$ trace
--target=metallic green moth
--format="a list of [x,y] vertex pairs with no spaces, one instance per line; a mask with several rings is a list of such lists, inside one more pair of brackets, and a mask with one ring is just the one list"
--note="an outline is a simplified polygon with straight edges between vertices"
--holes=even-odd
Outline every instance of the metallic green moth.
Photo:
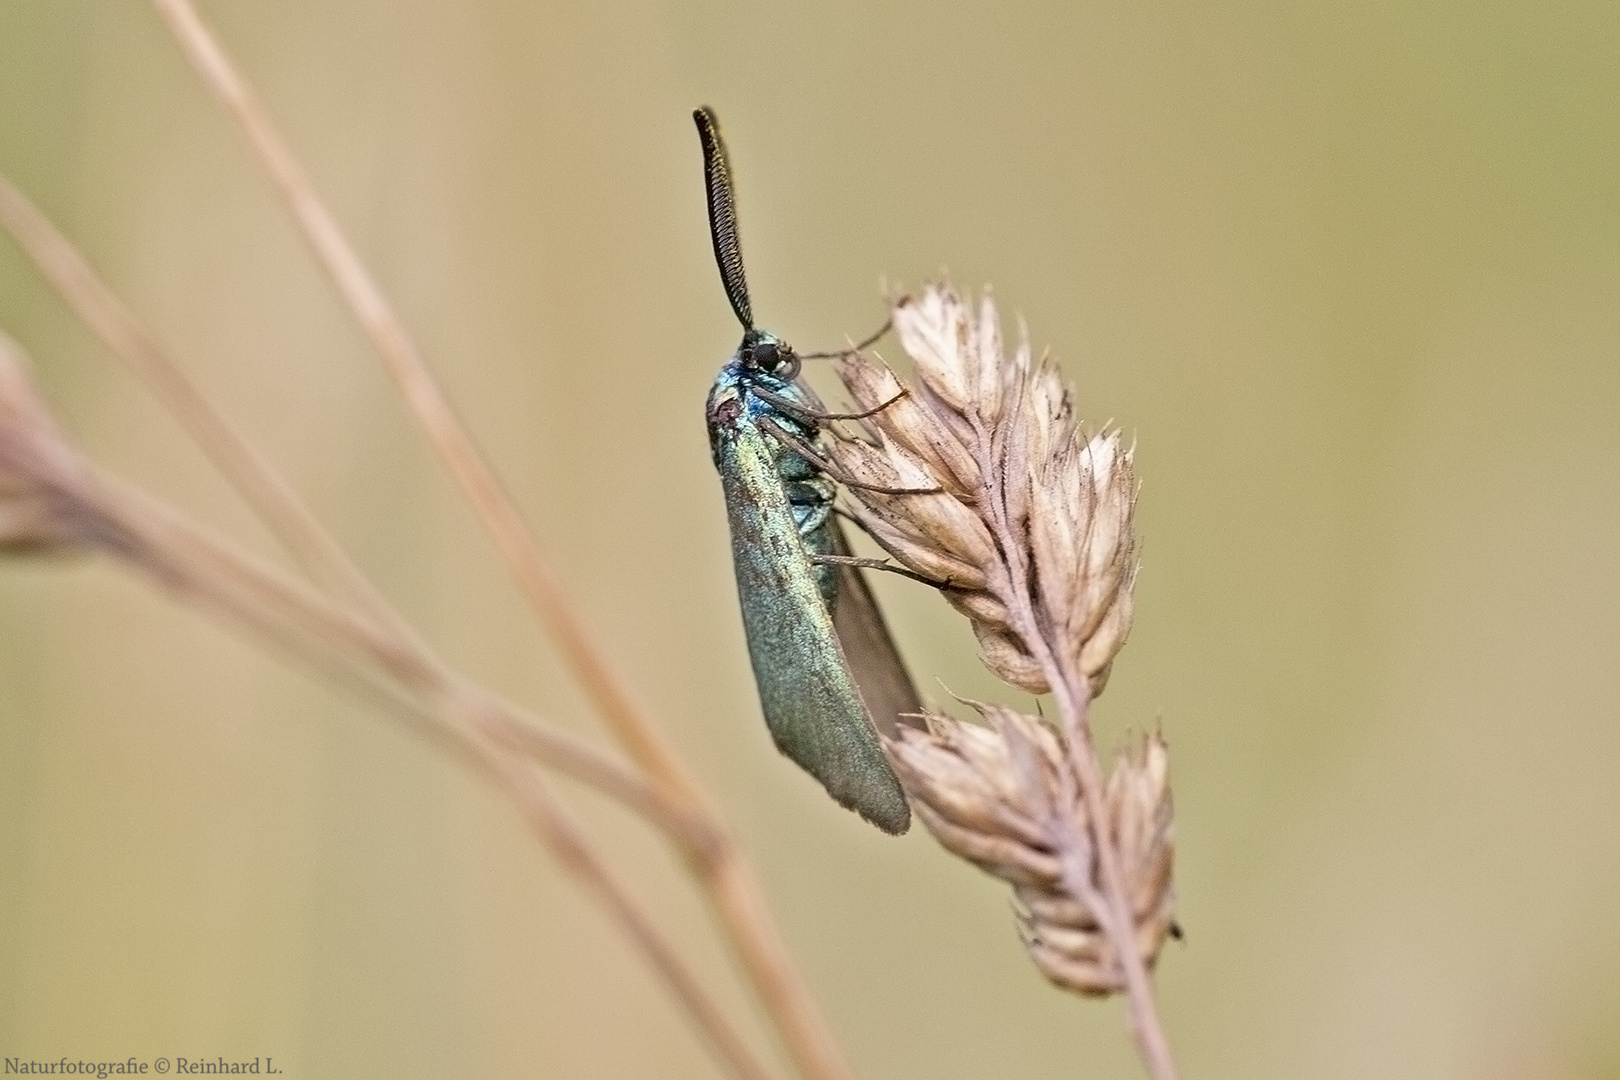
[[694,113],[704,150],[711,231],[717,262],[731,305],[744,330],[742,342],[716,378],[706,408],[711,450],[722,481],[732,541],[733,559],[749,651],[765,719],[777,748],[819,781],[833,798],[887,832],[902,833],[910,826],[910,806],[878,743],[877,728],[890,732],[902,714],[921,711],[917,695],[868,588],[855,565],[826,560],[850,554],[833,514],[834,482],[820,469],[820,422],[829,417],[811,390],[796,381],[801,359],[785,341],[755,327],[743,271],[729,164],[714,114],[705,108]]

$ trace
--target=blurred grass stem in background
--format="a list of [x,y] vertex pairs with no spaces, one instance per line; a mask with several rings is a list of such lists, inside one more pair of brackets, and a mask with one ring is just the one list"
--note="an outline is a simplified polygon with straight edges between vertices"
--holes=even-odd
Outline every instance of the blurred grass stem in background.
[[[208,85],[236,119],[315,252],[393,375],[403,394],[596,703],[655,787],[649,796],[608,767],[528,725],[513,724],[497,745],[529,751],[547,763],[567,762],[576,776],[626,800],[664,826],[706,889],[790,1054],[807,1077],[830,1080],[850,1073],[774,928],[754,876],[651,722],[612,673],[611,665],[587,636],[512,503],[427,370],[414,344],[219,44],[189,4],[170,0],[153,2]],[[144,376],[292,551],[323,580],[335,585],[388,626],[387,639],[368,654],[386,670],[413,639],[289,491],[179,374],[64,240],[8,182],[0,190],[0,214],[41,268],[119,355]],[[593,888],[666,980],[719,1053],[740,1076],[762,1075],[736,1036],[628,895],[608,876],[600,858],[545,791],[532,787],[510,790],[554,854]],[[519,776],[499,757],[488,760],[498,778]],[[468,694],[464,684],[444,696],[454,701]],[[444,675],[435,665],[418,664],[412,670]],[[492,749],[477,741],[474,747],[487,759]]]
[[19,352],[0,336],[0,520],[8,528],[0,547],[46,553],[96,552],[110,557],[150,578],[166,592],[299,659],[346,688],[368,690],[367,697],[442,747],[448,734],[453,750],[486,773],[508,796],[551,854],[590,891],[663,979],[723,1063],[738,1077],[767,1080],[771,1077],[656,926],[650,914],[611,873],[600,853],[525,759],[530,757],[560,768],[658,821],[675,816],[643,784],[595,751],[520,715],[482,690],[448,672],[413,641],[397,638],[208,534],[152,500],[90,469],[60,438],[29,387]]
[[704,843],[684,848],[688,863],[703,884],[791,1056],[808,1077],[833,1080],[851,1073],[777,931],[757,882],[739,850],[642,707],[633,698],[573,609],[517,508],[454,413],[389,302],[354,251],[218,41],[187,0],[151,0],[204,81],[236,121],[315,252],[376,349],[422,427],[492,538],[524,593],[554,637],[579,680],[627,751],[667,797],[684,805],[685,817],[703,821]]

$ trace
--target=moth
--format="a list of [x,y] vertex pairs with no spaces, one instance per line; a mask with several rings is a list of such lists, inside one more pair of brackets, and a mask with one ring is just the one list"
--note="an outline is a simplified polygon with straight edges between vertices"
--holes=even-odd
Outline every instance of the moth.
[[707,401],[706,416],[713,459],[721,477],[745,633],[764,717],[777,748],[820,782],[833,799],[890,834],[904,833],[911,824],[908,802],[878,743],[878,732],[892,733],[904,715],[921,712],[919,698],[833,512],[836,489],[822,446],[821,424],[863,414],[829,414],[811,389],[798,381],[802,359],[789,344],[754,324],[743,267],[729,160],[714,113],[703,107],[693,113],[703,147],[711,240],[729,302],[744,332],[740,345],[718,374]]

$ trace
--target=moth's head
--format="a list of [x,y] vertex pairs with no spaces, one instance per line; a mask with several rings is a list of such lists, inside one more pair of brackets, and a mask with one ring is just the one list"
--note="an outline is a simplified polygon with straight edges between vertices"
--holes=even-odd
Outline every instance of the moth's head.
[[797,377],[800,369],[800,359],[791,346],[768,332],[751,328],[745,335],[738,351],[738,356],[745,368],[775,376],[785,381],[791,381]]

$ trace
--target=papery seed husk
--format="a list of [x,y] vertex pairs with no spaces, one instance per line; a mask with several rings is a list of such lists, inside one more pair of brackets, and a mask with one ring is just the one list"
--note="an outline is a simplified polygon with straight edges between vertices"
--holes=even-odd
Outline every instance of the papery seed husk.
[[920,378],[931,386],[958,411],[965,411],[973,399],[966,379],[966,366],[961,356],[971,342],[966,309],[953,287],[945,285],[927,289],[920,298],[907,297],[901,300],[892,311],[893,324],[903,348],[912,359]]
[[1100,929],[1100,925],[1087,905],[1063,893],[1025,888],[1018,891],[1018,898],[1025,906],[1033,923],[1052,923],[1087,929]]
[[1029,791],[1021,787],[1017,762],[1009,757],[1007,744],[990,730],[941,717],[929,717],[930,732],[907,731],[887,743],[892,760],[908,775],[902,777],[915,798],[925,801],[955,824],[986,833],[1004,834],[1026,844],[1040,846],[1046,841],[1041,819],[1045,805],[1028,806]]
[[979,568],[994,556],[995,547],[985,524],[974,512],[949,494],[906,491],[895,493],[872,490],[870,486],[906,489],[924,489],[937,486],[937,476],[928,465],[897,445],[888,444],[881,449],[850,439],[834,439],[828,446],[835,461],[858,482],[869,487],[856,489],[861,502],[874,514],[878,514],[917,539],[930,544]]
[[1040,971],[1052,982],[1062,987],[1087,996],[1104,996],[1118,991],[1123,985],[1122,979],[1109,967],[1098,963],[1073,961],[1052,950],[1034,946],[1029,948],[1029,955]]
[[874,421],[906,399],[893,400],[904,391],[904,387],[896,374],[887,365],[864,353],[856,352],[842,355],[835,359],[836,372],[857,407],[857,412],[883,408],[867,420]]
[[1060,870],[1057,860],[1030,847],[1004,837],[980,833],[958,826],[932,808],[928,803],[918,800],[912,807],[930,832],[947,849],[1012,884],[1038,885],[1051,881]]
[[895,400],[902,386],[892,372],[860,354],[839,363],[839,372],[851,394],[863,410],[886,406],[869,419],[869,426],[931,465],[939,483],[958,497],[977,491],[980,483],[978,466],[959,437],[911,392]]
[[1062,633],[1061,651],[1070,652],[1069,646],[1079,644],[1068,632],[1068,623],[1077,603],[1076,590],[1080,586],[1078,548],[1080,535],[1059,495],[1050,486],[1037,481],[1031,485],[1029,543],[1034,590],[1039,597],[1046,623],[1053,629]]
[[1072,960],[1094,959],[1100,960],[1113,958],[1107,937],[1096,929],[1081,929],[1058,923],[1033,923],[1033,928],[1043,946]]
[[1171,893],[1172,863],[1171,853],[1167,850],[1162,858],[1156,858],[1150,865],[1150,872],[1142,875],[1138,866],[1137,887],[1131,899],[1133,914],[1139,922],[1157,912],[1162,913],[1167,925],[1173,908],[1173,897]]
[[1002,495],[1005,520],[1005,542],[1017,545],[1018,549],[1027,551],[1029,546],[1030,490],[1024,478],[1028,476],[1032,465],[1028,435],[1029,421],[1025,411],[1014,409],[992,433],[993,451],[997,464],[999,489]]
[[995,595],[996,585],[988,580],[978,592],[965,589],[945,591],[944,597],[952,606],[972,620],[985,623],[1004,632],[1010,632],[1010,618],[1006,608]]
[[977,467],[978,460],[974,448],[978,440],[977,430],[968,415],[959,410],[943,397],[937,387],[929,383],[920,373],[912,388],[911,396],[930,418],[932,422],[947,432],[973,456]]
[[985,581],[980,568],[909,533],[900,525],[887,520],[864,504],[857,504],[850,512],[880,546],[901,564],[929,581],[965,591],[964,595],[980,595],[974,591],[984,589]]
[[914,796],[925,801],[943,817],[958,826],[980,833],[1005,835],[1025,844],[1040,843],[1042,831],[1014,806],[1009,806],[980,763],[969,761],[943,747],[921,750],[918,738],[891,741],[891,755],[900,760],[911,779]]
[[974,622],[973,628],[978,644],[981,659],[990,670],[1005,681],[1034,694],[1044,694],[1051,688],[1039,663],[1025,651],[1020,641],[1010,632],[983,622]]
[[1063,613],[1066,617],[1062,623],[1070,640],[1070,651],[1077,650],[1090,638],[1109,617],[1117,600],[1129,569],[1123,552],[1116,552],[1117,558],[1080,582],[1081,588],[1077,594],[1070,597],[1070,607]]
[[1025,812],[1038,823],[1048,823],[1060,810],[1061,777],[1067,766],[1064,751],[1053,730],[1045,724],[1010,709],[978,702],[970,702],[988,720],[1005,749],[1009,790],[1015,792],[1027,808]]
[[977,339],[971,353],[977,363],[973,365],[973,400],[975,410],[988,426],[998,422],[1002,414],[1002,369],[1004,364],[998,312],[990,290],[987,286],[982,295],[976,329]]
[[1109,665],[1125,644],[1132,621],[1134,600],[1128,589],[1120,591],[1110,606],[1102,623],[1085,638],[1077,656],[1077,667],[1090,679],[1105,681]]

